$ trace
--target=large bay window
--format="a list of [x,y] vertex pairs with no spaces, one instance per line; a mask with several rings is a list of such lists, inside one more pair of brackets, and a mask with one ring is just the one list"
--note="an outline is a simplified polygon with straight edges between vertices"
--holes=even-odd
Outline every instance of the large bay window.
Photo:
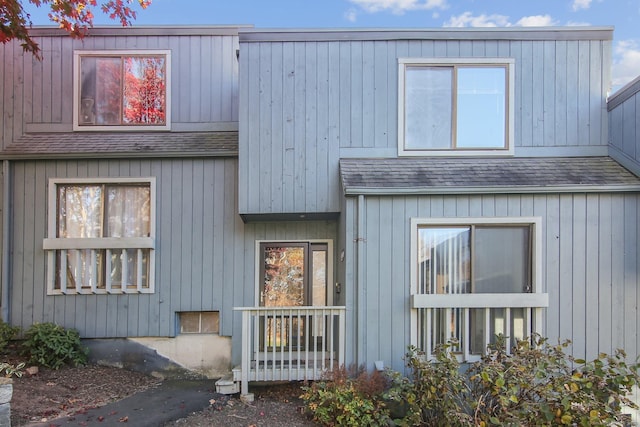
[[502,58],[409,59],[399,58],[399,119],[398,146],[400,155],[481,155],[494,154],[498,155],[513,154],[513,60]]
[[79,51],[74,53],[74,71],[75,75],[74,98],[74,130],[168,130],[170,125],[170,51]]
[[100,293],[153,293],[154,236],[155,232],[154,217],[155,182],[153,178],[139,179],[123,179],[109,180],[86,179],[82,180],[52,179],[49,185],[49,209],[48,238],[44,240],[44,248],[48,253],[48,290],[50,294]]
[[507,343],[512,344],[517,340],[529,337],[535,332],[541,333],[541,309],[548,305],[548,295],[541,293],[540,250],[540,218],[487,218],[435,219],[412,219],[412,305],[415,325],[414,344],[430,355],[436,345],[455,339],[459,344],[454,349],[466,361],[478,359],[490,343],[494,343],[497,335],[508,337]]

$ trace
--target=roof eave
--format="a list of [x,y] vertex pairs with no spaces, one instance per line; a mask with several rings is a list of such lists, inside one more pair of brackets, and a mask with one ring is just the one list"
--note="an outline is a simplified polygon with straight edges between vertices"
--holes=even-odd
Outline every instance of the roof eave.
[[628,185],[579,185],[535,186],[510,186],[488,187],[379,187],[347,187],[344,191],[345,196],[356,195],[373,195],[386,196],[409,195],[449,195],[472,194],[533,194],[556,193],[599,193],[622,192],[640,192],[640,184],[634,185]]
[[444,27],[432,28],[308,28],[304,29],[290,28],[243,28],[239,30],[240,42],[311,41],[344,41],[377,40],[524,40],[612,40],[614,27],[610,26],[572,26],[570,27],[505,27],[489,28],[485,27],[463,28]]
[[63,159],[67,160],[80,159],[120,159],[143,158],[147,159],[152,158],[206,158],[229,157],[238,158],[238,150],[218,150],[214,152],[150,152],[146,151],[130,152],[87,152],[65,153],[14,153],[0,152],[0,160],[56,160]]

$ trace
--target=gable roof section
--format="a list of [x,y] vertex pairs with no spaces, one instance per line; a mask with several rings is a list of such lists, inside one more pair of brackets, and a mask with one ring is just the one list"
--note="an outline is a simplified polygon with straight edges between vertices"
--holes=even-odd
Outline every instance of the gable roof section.
[[534,193],[557,192],[640,191],[640,179],[609,157],[578,157],[574,158],[406,158],[380,159],[341,159],[340,164],[340,171],[343,188],[346,195],[367,194],[391,195],[396,194],[457,194],[480,193]]
[[24,135],[8,146],[0,153],[0,157],[6,159],[61,158],[91,158],[99,156],[101,158],[160,157],[211,157],[238,156],[238,132],[232,132],[148,132],[144,133],[132,132],[79,132],[57,133],[36,133]]

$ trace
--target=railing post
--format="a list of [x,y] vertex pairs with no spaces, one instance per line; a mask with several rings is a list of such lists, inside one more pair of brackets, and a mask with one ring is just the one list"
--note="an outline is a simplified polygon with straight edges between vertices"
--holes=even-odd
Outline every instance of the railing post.
[[242,368],[241,373],[241,395],[248,395],[248,378],[250,366],[250,351],[252,336],[250,322],[250,312],[246,310],[242,310],[242,349],[241,358],[242,356],[241,364]]
[[342,367],[345,363],[345,337],[346,333],[345,322],[345,310],[343,309],[339,311],[339,327],[338,350],[338,368]]

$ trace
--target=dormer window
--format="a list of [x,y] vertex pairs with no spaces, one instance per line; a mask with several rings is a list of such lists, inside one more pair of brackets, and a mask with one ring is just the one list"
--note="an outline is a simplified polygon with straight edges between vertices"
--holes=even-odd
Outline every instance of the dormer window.
[[399,63],[399,156],[470,155],[513,155],[513,60],[501,58],[409,59],[400,58]]
[[74,53],[75,86],[74,117],[74,130],[170,130],[170,51],[79,51]]

